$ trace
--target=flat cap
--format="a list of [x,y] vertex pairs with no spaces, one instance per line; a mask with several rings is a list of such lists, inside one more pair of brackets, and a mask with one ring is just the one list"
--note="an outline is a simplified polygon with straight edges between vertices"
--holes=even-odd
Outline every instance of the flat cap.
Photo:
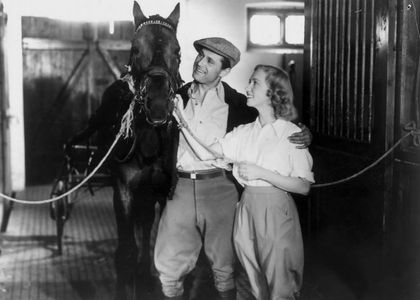
[[240,61],[240,53],[239,49],[230,42],[223,38],[219,37],[212,37],[196,40],[193,44],[196,50],[199,51],[203,48],[205,48],[209,50],[226,58],[230,61],[231,69]]

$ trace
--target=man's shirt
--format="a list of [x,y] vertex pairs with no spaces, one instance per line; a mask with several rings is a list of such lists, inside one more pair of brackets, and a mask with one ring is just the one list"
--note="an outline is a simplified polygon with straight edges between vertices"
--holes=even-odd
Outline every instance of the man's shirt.
[[[226,135],[228,112],[228,106],[225,101],[225,97],[223,85],[220,81],[217,86],[208,90],[203,98],[199,93],[200,92],[197,84],[193,83],[188,91],[189,99],[184,109],[183,113],[190,128],[199,139],[206,144],[209,145]],[[210,162],[203,162],[197,157],[181,133],[178,150],[177,167],[180,170],[188,171],[214,169]]]

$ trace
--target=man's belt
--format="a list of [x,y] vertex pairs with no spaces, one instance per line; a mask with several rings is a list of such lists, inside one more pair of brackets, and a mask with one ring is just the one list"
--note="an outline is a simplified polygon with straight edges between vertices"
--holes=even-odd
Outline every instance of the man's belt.
[[180,171],[180,169],[177,173],[180,179],[181,178],[186,178],[194,180],[198,180],[209,179],[218,177],[223,176],[225,176],[225,171],[222,169],[210,169],[210,170],[190,171],[192,172],[184,171]]

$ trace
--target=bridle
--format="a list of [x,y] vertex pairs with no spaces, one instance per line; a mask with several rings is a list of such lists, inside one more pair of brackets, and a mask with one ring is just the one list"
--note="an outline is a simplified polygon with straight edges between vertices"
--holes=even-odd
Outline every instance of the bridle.
[[[154,127],[159,127],[167,124],[166,132],[170,134],[173,124],[172,109],[174,106],[175,93],[182,84],[182,80],[179,73],[173,74],[167,66],[164,60],[160,59],[162,55],[163,41],[160,37],[157,40],[157,46],[154,52],[155,54],[149,66],[140,76],[140,80],[136,80],[133,76],[132,71],[132,53],[130,57],[129,64],[126,66],[127,70],[121,80],[127,83],[130,90],[133,95],[129,108],[122,118],[120,132],[123,132],[123,138],[134,137],[128,154],[122,159],[115,157],[116,161],[120,163],[126,162],[130,160],[135,151],[137,142],[137,134],[133,133],[132,123],[134,119],[134,111],[138,109],[136,115],[144,114],[146,122]],[[168,111],[166,118],[159,122],[152,121],[150,115],[150,110],[147,103],[148,99],[147,95],[153,76],[164,76],[169,82],[169,91],[168,100],[171,107]],[[144,22],[140,23],[135,32],[135,35],[143,26],[156,25],[160,25],[157,27],[160,32],[164,27],[176,33],[175,28],[169,23],[162,19],[156,18],[150,19]]]
[[[137,85],[135,80],[133,80],[130,90],[134,95],[134,101],[139,107],[139,114],[144,113],[146,122],[153,126],[162,126],[171,120],[172,109],[169,109],[166,118],[160,122],[151,121],[150,110],[147,102],[148,100],[147,95],[151,81],[152,76],[161,76],[166,78],[169,82],[169,92],[168,99],[172,108],[174,104],[175,93],[182,84],[182,80],[179,75],[179,73],[173,74],[167,66],[165,61],[161,59],[163,50],[163,38],[158,37],[156,41],[156,48],[154,51],[154,55],[149,66],[140,76],[141,78],[138,82],[138,88],[134,88]],[[135,34],[145,26],[154,25],[159,25],[156,27],[159,32],[156,36],[160,36],[162,29],[166,28],[175,34],[176,30],[173,25],[160,18],[156,18],[157,16],[152,16],[151,18],[139,24],[135,32]],[[127,67],[127,73],[131,75],[132,65],[132,55],[130,58],[130,63]]]

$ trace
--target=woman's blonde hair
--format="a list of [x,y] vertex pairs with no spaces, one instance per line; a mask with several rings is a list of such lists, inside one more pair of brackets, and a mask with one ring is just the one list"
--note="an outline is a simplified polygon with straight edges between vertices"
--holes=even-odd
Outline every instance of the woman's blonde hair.
[[266,75],[265,80],[269,90],[267,91],[268,95],[271,99],[271,103],[274,110],[275,118],[283,118],[287,120],[291,121],[297,118],[297,112],[295,107],[293,104],[293,92],[291,84],[289,78],[288,74],[282,69],[273,66],[260,64],[254,68],[254,72],[258,70],[262,70]]

